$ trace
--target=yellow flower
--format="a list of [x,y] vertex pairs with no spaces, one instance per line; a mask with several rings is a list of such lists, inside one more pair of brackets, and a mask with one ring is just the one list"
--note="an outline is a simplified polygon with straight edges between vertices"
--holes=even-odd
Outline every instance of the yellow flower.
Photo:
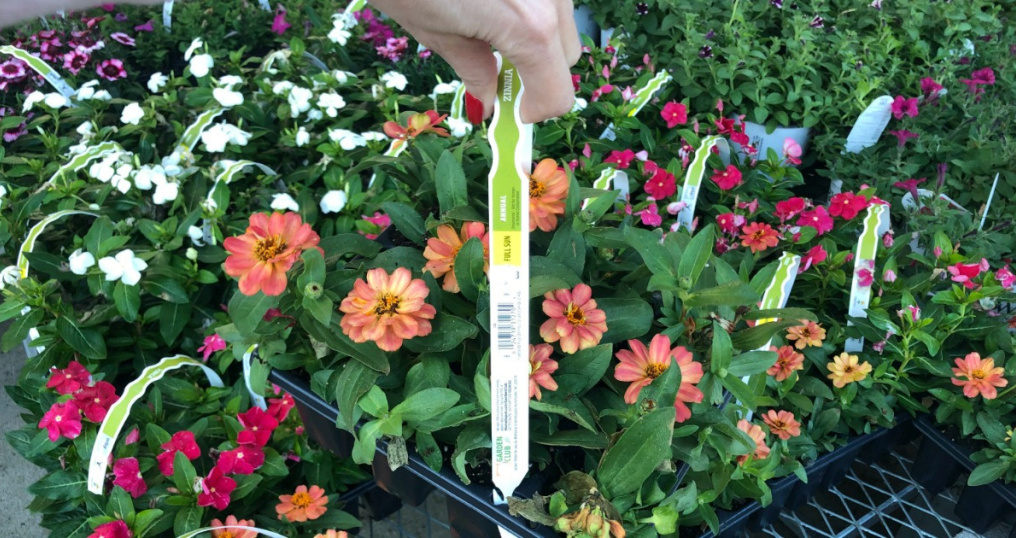
[[858,363],[858,356],[849,354],[845,352],[834,358],[833,362],[828,363],[827,367],[831,373],[827,377],[832,380],[834,385],[838,388],[842,388],[847,384],[865,379],[872,369],[871,365],[866,361],[862,363]]

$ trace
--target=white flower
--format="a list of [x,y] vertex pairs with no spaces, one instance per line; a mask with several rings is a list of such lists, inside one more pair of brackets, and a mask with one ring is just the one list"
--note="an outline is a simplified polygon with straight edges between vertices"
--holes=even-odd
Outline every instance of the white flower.
[[292,111],[292,115],[295,119],[303,112],[309,110],[311,105],[310,101],[313,96],[313,92],[309,89],[297,86],[292,88],[288,97],[288,102]]
[[155,72],[149,79],[147,83],[147,87],[152,93],[156,93],[160,91],[168,82],[169,78],[160,72]]
[[465,136],[472,131],[472,125],[467,121],[457,118],[449,116],[446,120],[448,125],[450,134],[455,137],[460,138]]
[[248,143],[251,134],[241,130],[233,125],[225,122],[221,122],[208,128],[202,133],[201,138],[202,142],[206,145],[206,150],[212,153],[216,153],[224,151],[227,143],[244,146]]
[[272,90],[275,95],[281,95],[290,91],[294,86],[292,82],[286,81],[280,81],[282,82],[275,83]]
[[270,207],[275,210],[287,210],[297,212],[299,211],[299,206],[295,200],[287,193],[281,193],[277,194],[274,194]]
[[203,42],[200,37],[194,39],[191,44],[186,51],[184,57],[185,60],[190,60],[194,52],[199,48],[203,46]]
[[310,136],[304,127],[301,126],[295,136],[295,142],[298,147],[302,147],[307,144],[310,140]]
[[90,121],[86,121],[80,124],[76,130],[77,133],[86,139],[90,138],[93,133],[93,125]]
[[4,185],[0,184],[0,205],[2,205],[3,199],[6,195],[7,195],[8,191]]
[[178,197],[179,191],[179,184],[164,178],[161,179],[153,178],[153,182],[155,185],[155,190],[153,194],[153,204],[162,205],[173,201]]
[[134,168],[130,165],[125,163],[116,168],[115,173],[110,180],[111,185],[125,195],[130,189],[132,185],[130,178]]
[[18,267],[13,265],[0,270],[0,289],[3,289],[6,285],[16,283],[20,278],[20,273]]
[[139,168],[134,178],[134,183],[137,188],[143,190],[150,190],[157,182],[166,180],[166,176],[165,171],[161,165],[150,166],[146,165]]
[[387,141],[388,137],[383,133],[375,131],[369,131],[361,133],[361,137],[365,140],[369,142],[380,141]]
[[219,102],[219,104],[226,108],[242,105],[244,102],[244,97],[242,93],[225,88],[215,88],[212,93],[214,98]]
[[35,104],[42,102],[45,98],[45,96],[42,92],[38,91],[32,91],[26,98],[23,104],[22,112],[27,112],[33,108]]
[[218,84],[222,87],[232,90],[235,85],[240,85],[245,81],[241,77],[234,75],[227,75],[218,79]]
[[93,163],[89,168],[88,175],[104,183],[109,182],[115,173],[114,164],[119,160],[119,154],[113,154],[105,157],[103,160]]
[[133,102],[124,107],[121,116],[120,121],[125,124],[138,125],[144,116],[144,111],[138,103]]
[[400,91],[404,90],[408,82],[407,78],[400,73],[392,71],[384,74],[379,78],[387,88],[396,89]]
[[209,54],[201,54],[190,59],[189,67],[190,67],[191,74],[198,78],[206,76],[214,65],[214,60]]
[[81,249],[76,249],[69,257],[69,266],[71,272],[77,275],[84,275],[90,267],[94,266],[96,263],[94,256],[90,253]]
[[350,72],[338,70],[332,71],[332,75],[341,86],[347,83],[349,79],[357,78],[356,74]]
[[588,104],[586,100],[577,96],[574,101],[573,106],[571,112],[579,112],[585,109]]
[[186,251],[185,250],[185,255],[188,259],[192,261],[196,261],[198,257],[198,253],[197,250],[192,247],[188,247]]
[[111,94],[106,90],[99,90],[94,93],[92,99],[96,100],[105,101],[110,101],[112,98]]
[[355,27],[357,23],[354,13],[353,12],[345,12],[333,14],[333,24],[338,26],[340,23],[343,28],[348,29]]
[[351,34],[344,28],[342,23],[338,21],[335,21],[333,29],[327,35],[328,39],[341,46],[345,46]]
[[342,129],[334,129],[329,132],[329,138],[334,142],[338,142],[341,148],[348,151],[358,147],[362,147],[366,145],[366,141],[363,136],[348,130]]
[[161,160],[161,165],[166,176],[170,177],[178,175],[182,173],[183,169],[180,165],[181,159],[182,157],[180,153],[175,152],[165,157]]
[[193,244],[197,246],[204,246],[204,233],[202,229],[196,226],[192,225],[188,227],[187,233]]
[[[93,80],[83,84],[76,92],[74,97],[78,100],[88,100],[93,98],[95,93],[95,87],[99,84],[99,80]],[[28,97],[31,98],[31,95]]]
[[344,191],[338,190],[330,190],[322,198],[320,202],[320,208],[323,213],[338,213],[343,209],[347,202],[347,195]]
[[342,96],[333,92],[320,95],[317,103],[317,107],[323,110],[329,117],[334,118],[336,117],[339,109],[344,108],[346,104]]
[[450,94],[455,92],[461,84],[461,82],[456,80],[449,83],[440,83],[436,85],[430,95],[431,99],[435,99],[437,95]]
[[136,257],[133,251],[128,249],[118,253],[113,257],[104,257],[98,261],[99,268],[105,275],[106,281],[121,281],[127,285],[135,285],[140,281],[141,275],[141,271],[147,269],[147,263]]
[[54,109],[58,109],[68,105],[69,101],[62,94],[53,92],[45,95],[44,103],[49,107]]

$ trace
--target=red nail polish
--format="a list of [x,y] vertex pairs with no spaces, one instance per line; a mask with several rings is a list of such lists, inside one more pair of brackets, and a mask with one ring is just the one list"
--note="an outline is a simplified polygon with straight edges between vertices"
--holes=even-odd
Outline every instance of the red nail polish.
[[484,114],[484,107],[483,102],[467,91],[464,95],[464,101],[467,118],[470,123],[474,125],[479,125],[482,123]]

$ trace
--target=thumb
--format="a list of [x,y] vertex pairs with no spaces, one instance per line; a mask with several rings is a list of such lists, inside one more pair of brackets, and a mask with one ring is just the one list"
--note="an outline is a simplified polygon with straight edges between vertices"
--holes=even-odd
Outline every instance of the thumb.
[[497,62],[489,44],[481,40],[450,34],[431,34],[420,40],[446,60],[455,71],[470,95],[483,103],[483,118],[488,117],[493,111],[498,75]]

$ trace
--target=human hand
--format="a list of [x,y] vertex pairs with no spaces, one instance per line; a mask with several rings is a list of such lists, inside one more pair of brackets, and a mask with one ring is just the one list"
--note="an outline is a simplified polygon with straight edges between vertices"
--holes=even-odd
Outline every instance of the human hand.
[[573,16],[572,0],[369,0],[373,5],[398,22],[420,42],[443,57],[457,73],[470,93],[483,102],[484,118],[492,113],[496,90],[498,70],[491,46],[515,65],[526,87],[521,109],[523,121],[533,123],[567,113],[573,105],[574,91],[569,70],[580,58],[581,49]]

